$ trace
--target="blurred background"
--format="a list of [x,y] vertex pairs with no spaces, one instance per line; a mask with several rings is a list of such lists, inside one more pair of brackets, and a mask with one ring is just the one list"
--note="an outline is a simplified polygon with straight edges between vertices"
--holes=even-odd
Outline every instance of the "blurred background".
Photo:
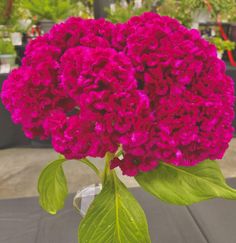
[[31,40],[49,31],[53,24],[61,22],[71,16],[79,16],[85,18],[106,18],[114,23],[127,21],[132,16],[139,15],[144,12],[150,11],[176,18],[186,27],[198,29],[204,37],[216,45],[220,57],[227,61],[230,61],[225,51],[232,51],[234,59],[236,56],[235,46],[236,38],[236,0],[142,0],[122,0],[118,1],[112,0],[52,0],[1,0],[0,5],[0,60],[1,66],[0,73],[5,73],[16,65],[19,65],[24,52],[25,45]]

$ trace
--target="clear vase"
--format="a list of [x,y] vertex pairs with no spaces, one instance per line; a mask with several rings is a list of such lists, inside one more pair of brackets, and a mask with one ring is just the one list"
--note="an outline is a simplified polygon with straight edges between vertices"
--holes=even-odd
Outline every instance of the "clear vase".
[[74,207],[78,210],[81,216],[83,217],[85,216],[88,209],[94,199],[100,192],[102,188],[102,184],[92,184],[78,191],[75,196],[73,202]]

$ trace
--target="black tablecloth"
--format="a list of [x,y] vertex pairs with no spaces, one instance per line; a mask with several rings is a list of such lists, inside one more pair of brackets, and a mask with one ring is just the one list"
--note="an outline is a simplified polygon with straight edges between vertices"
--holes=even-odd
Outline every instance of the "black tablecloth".
[[[176,206],[165,204],[138,188],[133,188],[131,191],[141,204],[144,209],[148,219],[152,243],[236,243],[236,201],[230,201],[218,199],[211,200],[193,205],[189,207],[181,206]],[[77,233],[78,227],[81,217],[78,213],[72,206],[72,194],[67,201],[65,208],[55,216],[48,215],[39,208],[37,198],[32,198],[5,200],[0,200],[0,243],[77,243]],[[236,178],[227,181],[236,188]]]

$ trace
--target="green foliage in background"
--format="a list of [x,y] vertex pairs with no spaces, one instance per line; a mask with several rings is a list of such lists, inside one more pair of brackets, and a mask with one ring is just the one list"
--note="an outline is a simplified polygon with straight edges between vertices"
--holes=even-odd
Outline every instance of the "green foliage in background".
[[114,23],[121,23],[125,22],[133,16],[137,16],[143,14],[141,13],[147,12],[151,10],[151,6],[152,2],[150,1],[145,1],[145,4],[140,8],[135,8],[134,3],[134,1],[129,2],[131,3],[127,3],[127,6],[123,6],[121,2],[116,2],[115,6],[115,10],[113,12],[111,9],[107,9],[107,15],[108,13],[107,19]]
[[14,25],[16,21],[17,13],[17,9],[19,8],[19,4],[20,2],[16,0],[17,1],[12,1],[12,4],[9,5],[8,0],[1,0],[0,3],[0,25]]
[[87,18],[93,18],[93,0],[88,0],[79,1],[75,0],[71,2],[74,3],[73,7],[70,11],[70,16],[78,16],[86,19]]
[[157,9],[157,11],[160,15],[165,16],[169,16],[178,20],[184,25],[187,27],[191,27],[192,19],[191,14],[192,16],[192,10],[190,6],[189,5],[188,1],[192,1],[190,0],[182,0],[177,2],[176,0],[163,0],[161,4]]
[[222,52],[228,50],[226,51],[231,51],[235,49],[235,42],[234,42],[227,40],[223,40],[222,38],[218,37],[212,37],[214,38],[210,38],[209,41],[210,42],[215,45],[218,51]]
[[19,20],[27,20],[30,16],[30,14],[28,10],[24,8],[23,8],[21,0],[14,0],[10,9],[9,10],[9,16],[6,15],[7,4],[8,0],[1,0],[0,3],[0,14],[1,12],[0,19],[0,25],[4,25],[7,29],[8,32],[20,31],[21,32],[26,30],[19,24]]
[[0,25],[5,24],[4,13],[5,12],[6,2],[8,0],[3,0],[1,1],[0,2],[0,14],[1,12],[0,17]]
[[[236,2],[235,0],[208,0],[210,4],[212,7],[212,14],[215,15],[220,13],[224,13],[228,11],[234,6],[235,6]],[[206,8],[206,4],[204,0],[181,0],[181,2],[186,2],[190,5],[188,6],[193,9]]]
[[57,0],[20,0],[22,1],[22,5],[24,8],[29,10],[33,16],[37,16],[40,19],[46,19],[51,20],[55,22],[65,19],[70,15],[70,11],[75,7],[75,4],[73,4],[68,0],[61,0],[63,1]]
[[[207,9],[207,6],[204,0],[158,0],[156,5],[157,5],[156,9],[157,13],[161,15],[166,15],[178,19],[181,23],[187,27],[191,27],[192,20],[192,14],[198,9]],[[132,1],[125,6],[120,2],[122,1],[117,1],[115,5],[115,10],[113,11],[110,9],[107,10],[108,14],[108,18],[110,21],[115,23],[120,22],[126,22],[130,17],[142,14],[144,12],[150,11],[153,7],[154,1],[143,1],[143,6],[140,8],[134,8],[134,1]],[[212,11],[211,13],[214,18],[219,13],[223,15],[233,10],[232,9],[236,8],[236,0],[208,0],[212,7]],[[235,13],[230,16],[235,16]]]
[[14,46],[13,46],[11,41],[9,40],[4,40],[2,37],[0,40],[0,55],[5,54],[11,54],[15,55],[16,54],[15,51]]
[[[178,19],[181,23],[187,27],[191,27],[192,20],[192,15],[196,10],[201,9],[207,9],[207,6],[204,0],[178,0],[180,1],[172,0],[163,0],[160,5],[157,9],[157,12],[162,15],[167,15],[174,18]],[[217,14],[225,15],[229,15],[230,13],[230,17],[235,19],[236,21],[236,0],[208,0],[212,7],[212,10],[211,14],[213,18],[215,18]],[[226,18],[229,19],[229,17]]]
[[229,22],[234,22],[235,24],[236,20],[236,0],[234,0],[234,4],[229,10],[224,13],[223,14],[222,19],[223,19]]
[[[4,14],[0,14],[0,25],[7,25],[11,30],[18,31],[22,31],[19,22],[22,19],[29,19],[37,16],[37,20],[48,19],[57,22],[65,19],[71,16],[79,16],[85,18],[93,18],[93,0],[39,0],[14,0],[11,8],[10,15],[5,16],[7,4],[10,0],[0,0],[0,12]],[[143,5],[139,8],[135,8],[134,0],[126,2],[126,6],[121,3],[125,1],[121,1],[117,0],[115,6],[115,10],[107,9],[108,17],[109,20],[114,23],[127,21],[130,17],[139,15],[152,9],[162,15],[167,15],[177,19],[184,25],[191,28],[192,18],[192,13],[198,9],[207,8],[204,0],[158,0],[160,1],[149,0],[143,1]],[[213,17],[220,13],[224,19],[234,22],[236,21],[236,0],[209,0],[210,3],[213,9],[212,14]],[[153,7],[155,5],[158,7]]]
[[53,22],[57,22],[65,19],[71,16],[79,16],[85,18],[93,18],[93,0],[80,0],[82,1],[74,0],[18,0],[14,0],[12,4],[8,15],[4,14],[6,13],[8,0],[0,0],[0,13],[2,13],[0,16],[0,25],[4,25],[7,26],[9,32],[14,31],[26,31],[25,27],[20,24],[19,21],[33,20],[31,21],[35,23],[35,18],[36,16],[36,21],[44,19],[52,20]]

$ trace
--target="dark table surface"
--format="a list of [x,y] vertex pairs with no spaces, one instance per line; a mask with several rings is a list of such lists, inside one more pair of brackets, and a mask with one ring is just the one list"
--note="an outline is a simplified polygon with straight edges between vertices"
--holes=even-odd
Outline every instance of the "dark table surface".
[[[203,202],[188,207],[182,206],[176,206],[163,203],[143,191],[139,188],[130,189],[142,206],[147,216],[148,220],[152,243],[236,243],[236,201],[231,201],[216,199]],[[63,210],[54,216],[48,215],[40,209],[37,198],[30,198],[6,200],[0,200],[0,243],[77,243],[77,235],[78,225],[81,220],[81,216],[72,206],[72,201],[73,195],[70,195]],[[227,181],[230,185],[236,188],[236,178]]]

